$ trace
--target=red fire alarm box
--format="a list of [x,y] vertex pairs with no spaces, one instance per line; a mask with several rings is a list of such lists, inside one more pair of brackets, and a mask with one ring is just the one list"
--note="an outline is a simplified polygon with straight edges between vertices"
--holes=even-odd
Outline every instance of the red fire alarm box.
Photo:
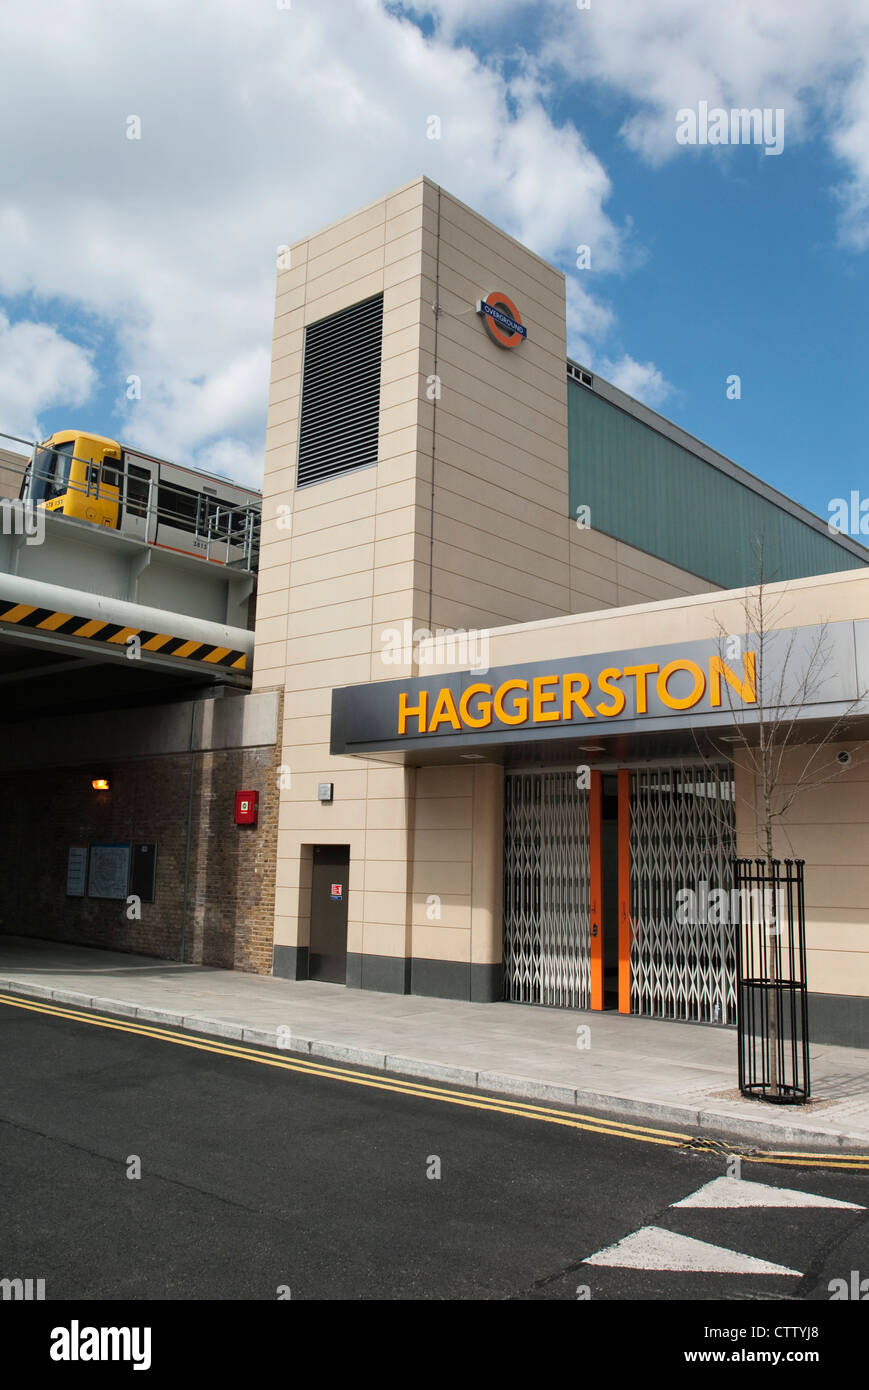
[[235,824],[257,825],[258,813],[258,791],[253,790],[236,791],[235,806]]

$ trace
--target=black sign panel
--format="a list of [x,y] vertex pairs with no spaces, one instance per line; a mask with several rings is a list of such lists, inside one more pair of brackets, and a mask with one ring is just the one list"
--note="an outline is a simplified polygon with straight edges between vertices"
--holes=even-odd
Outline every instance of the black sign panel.
[[[737,634],[732,655],[715,639],[687,641],[632,651],[619,651],[385,681],[333,690],[330,752],[337,754],[432,747],[455,748],[573,737],[586,731],[651,732],[671,728],[730,726],[736,717],[749,723],[758,719],[754,675],[757,643],[748,634]],[[861,651],[853,621],[770,632],[764,638],[765,704],[797,705],[797,716],[840,714],[857,695],[857,664]],[[869,648],[869,632],[862,646]]]
[[155,897],[156,877],[157,843],[133,843],[130,879],[130,893],[136,896],[143,902],[153,902]]

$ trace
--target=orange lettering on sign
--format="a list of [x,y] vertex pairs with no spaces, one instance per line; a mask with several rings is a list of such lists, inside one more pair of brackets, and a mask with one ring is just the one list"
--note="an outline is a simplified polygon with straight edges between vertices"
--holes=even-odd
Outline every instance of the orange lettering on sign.
[[[572,673],[564,676],[563,720],[571,720],[573,708],[578,707],[585,718],[594,718],[594,710],[584,701],[590,690],[590,678],[584,673]],[[575,689],[576,684],[579,688]]]
[[442,688],[435,703],[428,727],[428,732],[434,732],[441,724],[448,723],[455,729],[461,731],[462,725],[452,691],[448,688]]
[[[695,661],[681,659],[672,661],[661,670],[657,682],[657,692],[662,703],[673,709],[680,710],[689,708],[698,703],[706,690],[706,677]],[[687,671],[694,679],[694,687],[686,697],[673,697],[668,690],[668,683],[672,675],[679,670]]]
[[647,712],[647,676],[659,672],[659,665],[655,663],[645,665],[627,666],[623,670],[626,677],[633,676],[636,682],[635,710],[638,714]]
[[[625,689],[618,683],[627,677],[635,680],[634,708],[637,715],[648,713],[648,678],[657,674],[655,689],[662,704],[671,710],[687,710],[697,705],[707,692],[707,672],[694,660],[678,658],[661,667],[654,663],[602,669],[596,678],[596,689],[607,698],[592,708],[587,699],[591,689],[591,678],[584,672],[532,677],[531,681],[519,678],[506,680],[497,688],[485,683],[469,684],[458,697],[448,686],[437,692],[421,690],[415,698],[402,691],[399,695],[398,732],[435,732],[446,724],[456,730],[490,728],[495,720],[506,726],[547,722],[571,721],[579,715],[587,719],[618,717],[629,706]],[[722,704],[722,681],[732,688],[745,704],[756,703],[755,652],[744,653],[744,675],[737,672],[719,656],[709,658],[708,685],[710,704],[717,708]],[[686,672],[694,682],[688,694],[679,697],[671,693],[670,685],[677,672]],[[435,700],[429,717],[430,697]]]
[[623,672],[618,668],[606,668],[599,673],[598,680],[598,687],[605,694],[609,694],[614,698],[611,705],[598,703],[596,707],[598,714],[607,717],[612,717],[620,714],[625,709],[626,699],[624,692],[611,681],[621,678]]
[[409,718],[414,717],[418,719],[418,727],[417,732],[422,733],[426,731],[428,693],[422,690],[419,694],[419,704],[415,706],[409,706],[407,693],[401,692],[399,696],[398,729],[399,735],[407,732],[407,722]]
[[721,681],[722,675],[728,684],[737,692],[744,703],[756,703],[756,660],[754,651],[747,651],[744,655],[744,681],[719,656],[713,656],[710,661],[710,702],[713,707],[721,706]]
[[512,713],[507,713],[504,707],[504,697],[511,691],[528,690],[528,682],[524,680],[511,680],[502,684],[496,692],[494,708],[497,718],[503,723],[510,725],[520,724],[527,720],[529,711],[529,702],[527,697],[517,697],[514,702],[514,708]]
[[459,712],[462,720],[468,727],[481,728],[490,726],[492,722],[492,699],[478,702],[476,715],[471,714],[469,703],[472,697],[477,694],[484,694],[491,696],[493,692],[492,686],[487,684],[473,684],[465,689],[461,697],[459,705]]
[[557,695],[555,691],[545,688],[558,682],[559,678],[556,675],[552,677],[535,677],[533,683],[533,717],[535,721],[549,721],[558,720],[560,716],[558,709],[544,712],[542,705],[557,704]]

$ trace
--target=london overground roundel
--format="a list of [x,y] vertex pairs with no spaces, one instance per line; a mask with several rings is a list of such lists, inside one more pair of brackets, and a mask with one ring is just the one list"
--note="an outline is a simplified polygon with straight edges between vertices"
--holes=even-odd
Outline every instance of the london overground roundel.
[[527,331],[523,325],[517,307],[507,295],[500,291],[493,291],[484,299],[477,301],[476,310],[483,318],[484,326],[491,339],[501,347],[508,348],[515,347],[527,337]]

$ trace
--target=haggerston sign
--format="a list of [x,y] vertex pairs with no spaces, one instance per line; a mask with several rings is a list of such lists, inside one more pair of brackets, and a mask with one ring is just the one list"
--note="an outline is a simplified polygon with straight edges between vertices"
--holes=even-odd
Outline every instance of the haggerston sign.
[[[476,680],[464,686],[458,698],[449,684],[437,690],[398,691],[397,734],[436,732],[439,728],[466,729],[487,729],[497,725],[513,727],[532,721],[534,725],[600,718],[648,714],[650,683],[661,706],[679,711],[695,708],[707,692],[711,708],[722,707],[722,684],[731,687],[741,705],[756,704],[756,675],[755,652],[747,651],[740,672],[715,654],[703,666],[690,658],[675,658],[662,666],[656,662],[604,667],[593,676],[583,671],[525,677],[518,674],[497,684]],[[678,674],[688,678],[680,693],[674,693]]]
[[[616,651],[385,681],[332,690],[331,752],[335,754],[401,750],[444,749],[564,739],[593,730],[596,735],[616,729],[624,733],[757,722],[761,664],[756,641],[735,633],[722,649],[717,639],[687,640],[652,648]],[[763,636],[763,667],[766,703],[793,708],[796,717],[835,717],[848,713],[859,692],[869,692],[869,621],[842,621],[777,631]],[[869,695],[862,710],[869,714]]]

